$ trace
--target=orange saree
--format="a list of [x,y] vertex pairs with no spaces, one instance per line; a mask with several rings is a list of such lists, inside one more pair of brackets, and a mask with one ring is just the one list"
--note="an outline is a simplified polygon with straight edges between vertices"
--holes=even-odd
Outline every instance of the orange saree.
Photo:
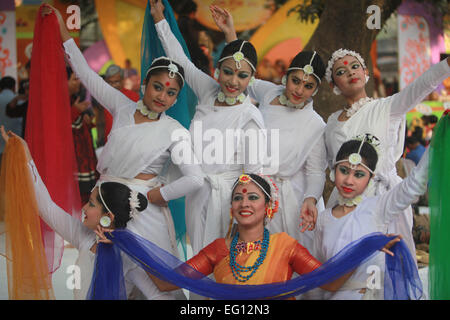
[[[285,281],[291,279],[293,272],[300,274],[305,274],[319,267],[322,264],[310,254],[307,249],[300,245],[297,240],[283,232],[270,235],[270,242],[268,251],[265,259],[256,272],[245,284],[252,285],[257,285]],[[213,272],[217,283],[234,284],[243,284],[234,278],[230,265],[230,252],[228,247],[224,238],[216,240],[200,251],[198,255],[186,262],[200,272],[207,275]],[[243,266],[252,266],[258,258],[260,251],[253,251],[249,253],[243,253],[237,256],[237,263]]]

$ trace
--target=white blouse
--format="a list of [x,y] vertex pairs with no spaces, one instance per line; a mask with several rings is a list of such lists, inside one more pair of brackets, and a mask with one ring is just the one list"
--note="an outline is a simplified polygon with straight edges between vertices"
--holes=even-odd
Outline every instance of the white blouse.
[[[323,189],[325,181],[325,170],[327,165],[326,158],[326,150],[323,136],[325,128],[325,123],[321,117],[313,110],[313,101],[309,100],[303,109],[298,109],[283,106],[270,104],[273,100],[284,92],[286,87],[262,80],[256,80],[252,85],[248,87],[248,92],[252,98],[260,102],[260,107],[268,133],[269,150],[271,141],[271,129],[278,130],[279,134],[279,141],[272,141],[278,144],[279,148],[279,163],[278,170],[274,175],[283,178],[289,178],[293,180],[294,184],[305,184],[304,190],[304,194],[297,196],[302,198],[313,197],[317,200],[322,196]],[[303,183],[297,180],[305,180]]]
[[[323,262],[331,258],[347,245],[351,242],[357,240],[366,235],[375,232],[379,232],[386,233],[389,224],[421,195],[426,192],[428,176],[428,150],[423,156],[417,167],[413,169],[410,175],[392,189],[381,195],[364,198],[362,202],[351,212],[343,217],[337,218],[332,214],[332,208],[327,209],[319,215],[316,228],[315,239],[316,258]],[[378,253],[362,265],[357,268],[355,272],[340,291],[326,295],[331,299],[361,299],[362,295],[358,291],[367,286],[367,280],[369,276],[368,267],[374,265],[378,266],[380,271],[384,271],[384,253]],[[382,297],[382,291],[377,293],[377,297]],[[345,290],[345,286],[354,290]]]
[[[158,121],[136,124],[134,118],[137,107],[136,103],[108,84],[90,68],[73,39],[69,39],[63,44],[73,69],[82,82],[100,104],[106,107],[113,117],[113,125],[106,144],[98,160],[97,170],[100,174],[128,179],[136,177],[141,172],[150,172],[159,175],[167,162],[173,159],[172,150],[192,150],[187,131],[179,122],[163,113]],[[201,187],[203,183],[203,173],[199,165],[190,161],[176,163],[183,176],[159,189],[163,197],[167,201],[181,197]],[[174,136],[184,138],[174,139]]]

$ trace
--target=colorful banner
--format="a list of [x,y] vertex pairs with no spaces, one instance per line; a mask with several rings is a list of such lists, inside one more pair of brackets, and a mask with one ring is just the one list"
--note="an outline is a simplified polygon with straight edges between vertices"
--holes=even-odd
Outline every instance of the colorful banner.
[[95,4],[98,15],[99,21],[103,36],[113,60],[115,64],[124,67],[125,59],[130,59],[134,68],[140,71],[140,46],[142,26],[144,19],[145,9],[147,2],[146,0],[95,0]]
[[[314,23],[306,22],[301,22],[298,18],[298,14],[294,12],[290,14],[287,13],[298,4],[298,0],[290,0],[273,14],[268,21],[256,31],[250,40],[255,47],[258,53],[258,60],[261,61],[272,49],[276,52],[271,51],[269,56],[271,61],[275,61],[277,59],[281,59],[290,63],[291,59],[306,45],[317,27],[320,19],[316,19]],[[286,48],[281,44],[285,42],[288,43],[294,43],[296,50],[290,49],[286,51],[281,51],[277,49],[273,49],[279,45],[281,49]]]
[[15,14],[14,10],[2,11],[0,13],[0,78],[1,78],[7,75],[17,79],[16,48],[16,35]]
[[402,90],[410,83],[418,77],[431,66],[430,44],[430,40],[428,24],[424,18],[419,16],[414,16],[402,15],[398,14],[398,24],[399,30],[398,34],[399,62],[399,72],[400,74],[399,89]]

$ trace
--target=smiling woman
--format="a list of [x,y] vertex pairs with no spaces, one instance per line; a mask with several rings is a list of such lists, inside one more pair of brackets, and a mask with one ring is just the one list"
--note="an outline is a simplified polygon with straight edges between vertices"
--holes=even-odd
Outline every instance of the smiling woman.
[[[276,171],[271,174],[281,188],[280,211],[274,218],[267,227],[271,232],[286,232],[297,240],[308,249],[312,250],[314,218],[317,214],[317,206],[321,211],[324,207],[321,197],[325,181],[326,155],[325,145],[323,139],[325,124],[321,117],[314,110],[312,97],[316,94],[325,72],[325,67],[320,56],[315,52],[301,51],[293,58],[282,80],[282,85],[277,85],[271,82],[258,79],[248,86],[248,94],[258,102],[268,133],[268,140],[272,140],[272,132],[279,132],[279,156],[280,162]],[[236,37],[232,15],[226,10],[217,6],[211,6],[211,13],[219,29],[224,32],[226,41],[231,43]]]
[[[85,86],[100,104],[106,107],[113,117],[112,128],[105,146],[98,160],[97,170],[101,175],[97,184],[105,182],[118,182],[126,185],[132,190],[148,195],[150,203],[144,211],[129,222],[127,228],[174,254],[178,254],[172,217],[167,205],[167,201],[179,198],[201,187],[205,179],[200,166],[194,161],[176,163],[182,176],[163,185],[164,178],[160,176],[166,166],[172,159],[172,151],[175,147],[180,150],[193,150],[189,139],[172,140],[172,134],[175,130],[182,131],[189,135],[186,129],[177,121],[165,113],[175,102],[184,83],[184,71],[181,65],[172,59],[165,57],[153,60],[149,68],[144,72],[145,78],[142,89],[144,98],[136,103],[111,86],[89,67],[85,59],[68,32],[59,12],[45,3],[43,15],[56,14],[65,52],[73,69]],[[154,298],[163,297],[161,293],[155,290]],[[169,294],[168,298],[176,298]]]
[[[208,181],[202,188],[186,197],[186,221],[187,233],[190,239],[194,254],[216,239],[226,235],[230,224],[229,203],[232,184],[242,172],[260,172],[263,167],[263,161],[259,155],[263,152],[254,151],[246,145],[246,139],[228,135],[225,131],[242,132],[252,131],[260,139],[265,139],[265,134],[260,130],[264,128],[264,122],[260,112],[251,102],[246,91],[254,73],[257,60],[256,50],[249,41],[237,40],[227,44],[222,53],[216,75],[217,80],[206,74],[196,67],[187,57],[164,16],[164,8],[161,1],[150,1],[152,15],[158,36],[167,55],[171,58],[179,62],[185,71],[186,83],[191,87],[198,99],[198,104],[190,126],[190,131],[194,147],[195,156],[199,159]],[[201,139],[206,135],[215,132],[214,137],[221,137],[211,144],[211,139]],[[226,158],[210,163],[206,157],[218,159],[225,154]],[[255,146],[265,145],[265,141],[257,141]],[[168,6],[167,1],[163,4]]]
[[[382,195],[372,196],[374,173],[377,166],[378,158],[377,147],[379,143],[378,139],[372,135],[366,134],[357,137],[344,143],[340,148],[333,163],[331,179],[334,180],[335,186],[338,193],[338,204],[321,212],[318,217],[314,243],[318,260],[323,262],[329,259],[353,241],[374,232],[386,232],[390,223],[408,207],[418,196],[423,194],[427,189],[428,159],[428,151],[422,158],[421,162],[406,179]],[[387,273],[385,258],[383,254],[377,254],[358,267],[342,289],[335,293],[324,293],[324,298],[337,300],[346,299],[354,300],[365,299],[384,299],[383,282],[385,272]],[[417,274],[417,267],[413,259],[410,266]],[[386,282],[386,287],[390,284]]]

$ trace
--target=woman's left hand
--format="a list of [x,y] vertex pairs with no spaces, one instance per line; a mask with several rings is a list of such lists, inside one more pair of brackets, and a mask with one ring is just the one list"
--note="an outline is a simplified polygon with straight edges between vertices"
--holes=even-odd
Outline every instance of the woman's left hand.
[[302,232],[306,231],[306,230],[310,231],[314,230],[317,219],[318,213],[316,205],[316,200],[313,198],[306,198],[303,203],[302,207],[301,208],[300,217],[302,221],[299,226],[299,227],[303,227],[301,231]]
[[392,256],[394,256],[393,251],[392,253],[389,249],[401,240],[402,236],[400,235],[390,234],[386,234],[387,238],[388,237],[396,236],[396,238],[395,238],[390,241],[381,249],[379,250],[381,251]]
[[94,231],[97,235],[99,239],[98,238],[98,242],[106,243],[111,244],[112,244],[112,241],[107,238],[104,233],[107,232],[111,232],[115,230],[111,229],[105,228],[99,225],[97,227],[97,230],[94,230]]
[[165,19],[164,14],[164,10],[165,8],[163,4],[162,5],[162,0],[150,0],[150,4],[151,8],[150,11],[153,18],[155,24],[164,19]]
[[152,189],[147,193],[147,197],[149,201],[149,202],[155,205],[162,207],[167,207],[168,205],[167,201],[163,198],[160,191],[160,187],[157,187]]

